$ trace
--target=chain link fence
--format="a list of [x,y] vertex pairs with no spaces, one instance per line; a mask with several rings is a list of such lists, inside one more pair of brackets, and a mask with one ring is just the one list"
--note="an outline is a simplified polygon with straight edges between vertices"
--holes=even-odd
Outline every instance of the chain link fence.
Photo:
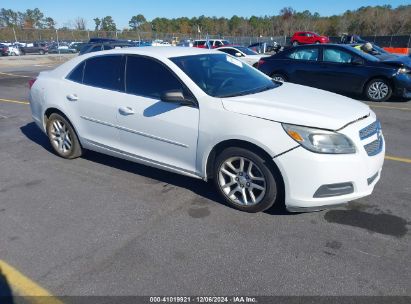
[[[0,28],[0,42],[13,42],[28,43],[36,41],[68,41],[85,42],[94,37],[107,38],[113,38],[125,40],[140,41],[145,41],[160,40],[177,43],[184,40],[205,39],[206,35],[195,32],[182,34],[183,33],[158,33],[154,31],[150,32],[135,31],[131,30],[115,31],[101,31],[50,29],[31,29],[9,28]],[[282,45],[288,45],[290,42],[290,37],[282,36],[267,37],[216,35],[207,35],[211,39],[226,39],[234,44],[243,45],[248,45],[258,42],[276,42]],[[410,35],[374,36],[361,36],[364,40],[372,42],[382,47],[388,47],[411,48],[411,33]],[[330,37],[330,40],[335,43],[340,41],[340,37]]]

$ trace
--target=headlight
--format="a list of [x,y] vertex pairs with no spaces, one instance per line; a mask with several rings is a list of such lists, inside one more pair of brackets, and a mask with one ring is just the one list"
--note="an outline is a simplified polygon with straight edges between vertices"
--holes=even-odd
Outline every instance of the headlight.
[[282,124],[284,129],[287,134],[303,147],[310,151],[318,153],[333,154],[349,154],[357,152],[352,141],[346,136],[340,133],[335,132],[331,131],[306,127],[287,124]]
[[411,70],[407,68],[399,68],[398,73],[404,74],[411,73]]

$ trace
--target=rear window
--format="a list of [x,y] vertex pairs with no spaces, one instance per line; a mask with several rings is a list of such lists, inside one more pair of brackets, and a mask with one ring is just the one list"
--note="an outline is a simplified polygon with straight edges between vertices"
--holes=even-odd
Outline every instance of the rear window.
[[118,91],[123,91],[124,89],[123,73],[124,69],[123,64],[124,66],[123,56],[119,55],[105,55],[91,58],[87,60],[84,70],[83,84],[101,88],[106,89]]

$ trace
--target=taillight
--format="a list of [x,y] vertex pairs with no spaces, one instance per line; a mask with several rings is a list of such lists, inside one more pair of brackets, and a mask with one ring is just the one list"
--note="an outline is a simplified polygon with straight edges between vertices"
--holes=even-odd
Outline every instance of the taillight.
[[258,67],[259,67],[267,62],[262,59],[261,58],[258,62],[257,68]]
[[29,89],[31,89],[36,80],[36,78],[32,78],[34,79],[30,79],[28,83],[29,87]]

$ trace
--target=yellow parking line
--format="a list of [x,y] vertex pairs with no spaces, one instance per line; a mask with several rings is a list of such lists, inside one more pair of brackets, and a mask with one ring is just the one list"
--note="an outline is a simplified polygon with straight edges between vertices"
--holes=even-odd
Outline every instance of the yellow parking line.
[[8,99],[4,99],[0,98],[0,101],[3,102],[7,102],[21,104],[29,104],[29,102],[25,101],[12,100]]
[[27,299],[30,303],[37,304],[64,304],[56,298],[49,292],[21,273],[16,269],[0,259],[0,272],[11,286],[13,290],[15,290],[19,296],[27,297]]
[[370,107],[379,108],[393,109],[398,110],[402,110],[411,111],[411,108],[401,107],[386,106],[382,105],[371,105],[369,104]]
[[406,158],[396,157],[387,155],[386,154],[385,159],[397,161],[401,162],[410,163],[411,163],[411,159]]
[[21,75],[8,73],[0,72],[0,75],[4,75],[17,77],[32,78],[34,77],[31,76]]

